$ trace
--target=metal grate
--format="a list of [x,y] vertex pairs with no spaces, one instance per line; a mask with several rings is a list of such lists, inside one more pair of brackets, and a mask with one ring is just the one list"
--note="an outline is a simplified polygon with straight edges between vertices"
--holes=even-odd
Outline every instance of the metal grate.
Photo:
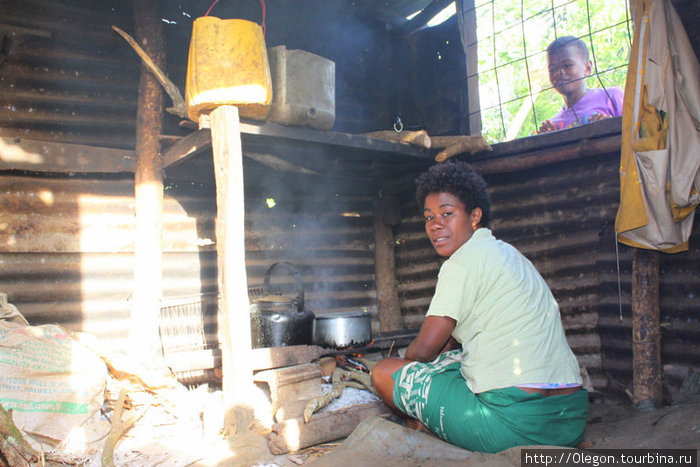
[[[206,310],[208,306],[216,305],[217,294],[204,294],[192,297],[170,298],[163,301],[160,311],[159,330],[162,349],[166,361],[175,359],[179,357],[186,358],[187,353],[216,348],[217,344],[207,337],[205,330],[205,320]],[[205,382],[213,382],[217,380],[213,368],[193,368],[187,371],[180,371],[175,373],[178,380],[185,385],[190,386],[201,384]]]

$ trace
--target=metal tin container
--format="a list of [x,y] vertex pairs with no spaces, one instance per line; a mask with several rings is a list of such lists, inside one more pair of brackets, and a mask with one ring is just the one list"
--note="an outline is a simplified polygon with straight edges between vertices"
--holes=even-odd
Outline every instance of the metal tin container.
[[355,347],[359,347],[370,343],[372,339],[371,324],[371,313],[362,311],[336,312],[335,313],[317,314],[313,324],[313,343],[325,347],[340,348]]
[[273,96],[269,116],[269,121],[294,126],[305,126],[321,130],[329,130],[333,128],[335,121],[335,62],[303,50],[289,50],[284,45],[268,48],[268,54],[272,78]]

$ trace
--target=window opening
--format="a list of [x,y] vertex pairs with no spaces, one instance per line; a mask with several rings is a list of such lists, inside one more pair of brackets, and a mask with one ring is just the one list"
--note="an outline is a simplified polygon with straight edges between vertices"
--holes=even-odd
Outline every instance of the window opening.
[[593,66],[591,75],[586,79],[587,87],[607,89],[612,86],[624,87],[631,40],[630,17],[627,2],[599,0],[473,0],[472,6],[467,6],[466,14],[474,14],[476,19],[476,43],[478,66],[476,70],[469,69],[467,79],[478,75],[480,109],[470,109],[470,114],[480,111],[482,134],[492,143],[536,134],[542,120],[549,118],[565,105],[562,96],[558,94],[549,81],[546,48],[557,37],[574,36],[586,42]]

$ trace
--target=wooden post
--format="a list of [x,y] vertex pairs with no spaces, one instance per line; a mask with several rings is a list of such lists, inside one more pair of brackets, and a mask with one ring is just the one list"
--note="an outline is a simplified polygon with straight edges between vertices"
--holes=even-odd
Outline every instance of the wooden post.
[[394,237],[391,225],[396,225],[400,220],[400,209],[397,197],[380,197],[375,200],[373,208],[375,243],[375,270],[380,326],[381,332],[404,329],[404,325],[398,293],[396,274],[394,248]]
[[219,338],[222,352],[223,394],[225,408],[224,423],[235,433],[246,429],[254,417],[250,402],[253,384],[250,316],[245,263],[244,208],[244,194],[242,154],[238,108],[234,106],[221,106],[211,112],[210,117],[217,206],[216,235],[219,298]]
[[[139,86],[136,130],[135,209],[136,222],[133,301],[129,333],[131,345],[129,354],[152,369],[162,366],[162,353],[159,340],[158,323],[162,290],[162,226],[163,194],[162,161],[160,157],[159,137],[162,127],[162,90],[157,80],[142,63]],[[159,67],[165,68],[165,53],[162,31],[162,21],[157,2],[146,0],[133,0],[133,15],[136,40]]]
[[481,134],[482,127],[479,94],[478,58],[477,51],[478,49],[476,12],[474,0],[463,0],[457,2],[458,8],[458,16],[461,38],[466,57],[466,67],[467,85],[466,83],[468,115],[462,115],[461,128],[463,134],[476,135]]
[[662,387],[660,347],[659,270],[659,253],[645,249],[633,248],[633,257],[632,290],[633,338],[633,361],[634,401],[639,410],[652,410],[661,406],[662,402]]

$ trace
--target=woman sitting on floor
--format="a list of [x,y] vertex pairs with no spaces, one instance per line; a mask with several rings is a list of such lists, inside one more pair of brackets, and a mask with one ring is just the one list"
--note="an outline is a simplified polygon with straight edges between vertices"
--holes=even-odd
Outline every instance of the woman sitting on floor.
[[372,371],[373,383],[386,404],[409,417],[407,426],[429,430],[446,441],[469,450],[493,453],[515,446],[543,444],[575,447],[582,439],[588,413],[588,396],[582,384],[578,363],[566,340],[557,303],[544,280],[529,260],[511,245],[496,239],[487,227],[491,218],[489,197],[484,180],[466,163],[449,161],[434,166],[417,179],[417,200],[423,211],[427,235],[438,254],[448,258],[440,269],[435,293],[418,335],[406,350],[405,357],[380,360]]

